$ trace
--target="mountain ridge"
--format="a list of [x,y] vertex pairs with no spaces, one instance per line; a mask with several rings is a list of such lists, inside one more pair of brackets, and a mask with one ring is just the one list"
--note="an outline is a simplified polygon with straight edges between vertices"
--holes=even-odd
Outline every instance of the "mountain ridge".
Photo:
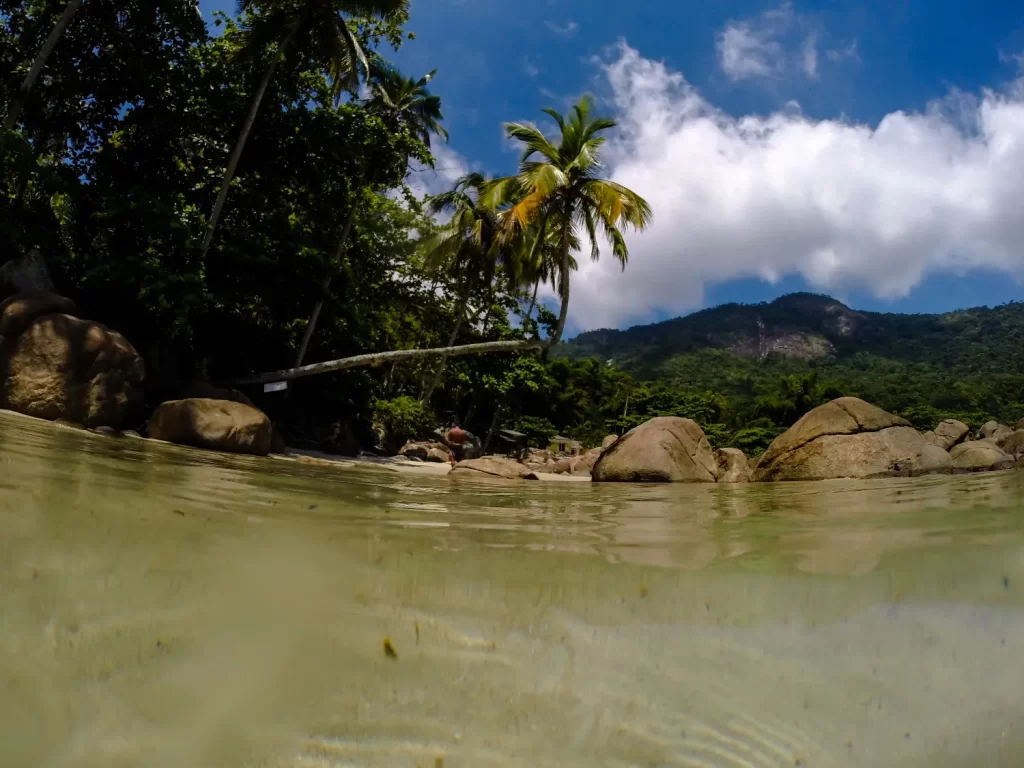
[[787,294],[772,301],[753,304],[728,303],[664,321],[622,329],[598,329],[579,334],[557,349],[558,355],[577,359],[596,357],[643,378],[655,379],[673,375],[671,362],[676,358],[713,351],[743,359],[763,362],[780,358],[816,366],[848,362],[863,353],[908,364],[925,364],[974,373],[986,370],[1024,374],[1024,302],[1013,302],[993,307],[977,307],[936,314],[884,313],[853,309],[830,296],[804,292]]

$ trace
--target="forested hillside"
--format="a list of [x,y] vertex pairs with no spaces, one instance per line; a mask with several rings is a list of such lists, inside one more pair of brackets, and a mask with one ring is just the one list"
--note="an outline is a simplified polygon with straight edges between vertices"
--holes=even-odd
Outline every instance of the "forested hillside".
[[622,330],[599,330],[582,334],[556,350],[569,366],[591,359],[610,375],[612,371],[633,381],[633,401],[619,403],[625,427],[648,415],[692,415],[702,422],[714,442],[735,444],[756,452],[766,439],[821,402],[839,395],[855,395],[908,418],[922,429],[930,429],[940,419],[955,416],[976,427],[991,417],[1010,424],[1024,416],[1024,303],[966,310],[942,315],[909,315],[855,311],[827,296],[793,294],[761,305],[725,305],[661,323]]

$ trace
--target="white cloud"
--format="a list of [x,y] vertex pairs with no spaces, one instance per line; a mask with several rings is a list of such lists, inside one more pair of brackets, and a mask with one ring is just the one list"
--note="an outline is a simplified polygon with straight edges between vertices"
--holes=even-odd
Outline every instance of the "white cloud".
[[554,34],[563,37],[573,37],[577,32],[579,27],[578,23],[573,20],[569,20],[565,25],[560,25],[550,20],[545,22],[545,26]]
[[1020,52],[1016,53],[1007,53],[1003,51],[999,51],[999,59],[1005,63],[1011,63],[1015,65],[1020,75],[1024,76],[1024,53]]
[[857,62],[861,61],[858,41],[855,39],[840,47],[827,50],[826,55],[831,62],[841,62],[845,60],[851,60]]
[[435,167],[431,168],[417,164],[411,165],[407,181],[411,191],[417,197],[437,194],[451,189],[457,180],[470,172],[468,163],[462,155],[440,140],[435,140],[432,144],[432,153],[435,159]]
[[[791,75],[802,75],[813,80],[819,77],[819,42],[822,37],[829,38],[826,30],[814,17],[797,12],[790,2],[747,19],[730,21],[716,39],[716,50],[720,67],[729,79],[735,82],[747,80],[779,79]],[[845,59],[858,59],[856,40],[824,51],[830,62],[839,62]]]
[[806,76],[811,79],[816,79],[818,76],[818,58],[817,39],[816,35],[812,34],[805,39],[803,47],[803,70]]
[[542,71],[539,67],[528,58],[524,56],[523,61],[523,70],[526,75],[531,78],[536,78]]
[[728,25],[718,38],[716,48],[722,69],[731,80],[736,81],[757,78],[766,78],[781,74],[783,70],[784,52],[781,45],[774,38],[774,32],[769,29],[754,29],[749,22],[735,22]]
[[706,285],[750,276],[771,281],[795,274],[825,293],[863,289],[882,299],[904,296],[930,273],[962,274],[983,269],[1024,276],[1024,226],[1020,192],[1024,175],[1024,86],[972,96],[958,92],[920,112],[892,112],[875,125],[808,118],[792,108],[770,115],[731,116],[717,109],[678,73],[622,44],[603,69],[622,128],[606,146],[607,174],[643,195],[652,204],[655,220],[648,233],[628,235],[631,257],[624,274],[607,254],[596,264],[585,259],[573,283],[571,318],[576,327],[618,326],[647,318],[654,311],[676,314],[701,306]]

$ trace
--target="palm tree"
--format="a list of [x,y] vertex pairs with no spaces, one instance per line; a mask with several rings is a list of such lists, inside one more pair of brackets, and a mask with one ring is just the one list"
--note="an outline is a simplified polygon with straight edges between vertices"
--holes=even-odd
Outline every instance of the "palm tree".
[[[519,266],[521,277],[520,283],[525,287],[532,285],[533,289],[530,304],[523,317],[524,327],[529,326],[537,301],[540,284],[550,283],[557,290],[558,284],[557,276],[560,272],[560,254],[559,229],[555,227],[545,227],[543,231],[544,240],[538,245],[538,237],[543,233],[538,221],[528,230],[522,250]],[[573,236],[571,240],[571,251],[580,250],[579,237]],[[577,261],[570,255],[570,272],[577,269]]]
[[27,99],[30,95],[39,76],[63,33],[80,9],[84,0],[70,0],[65,6],[63,13],[54,26],[32,64],[17,93],[12,97],[8,112],[3,123],[3,130],[9,130],[15,126]]
[[[499,268],[504,265],[512,275],[516,270],[512,247],[499,248],[497,241],[500,219],[497,211],[482,206],[480,200],[488,181],[480,173],[472,173],[458,179],[454,189],[431,198],[427,209],[435,215],[447,212],[451,214],[449,221],[420,244],[427,274],[446,274],[461,284],[457,306],[456,321],[446,346],[453,347],[464,321],[470,297],[474,288],[491,285]],[[422,402],[428,401],[443,372],[445,362],[443,358],[429,386],[425,387],[421,397]]]
[[372,96],[368,104],[369,108],[394,117],[407,128],[409,132],[429,148],[431,143],[431,134],[439,135],[447,142],[448,132],[441,124],[443,116],[440,97],[433,95],[426,88],[436,74],[436,69],[417,80],[404,76],[395,66],[375,56],[370,65],[370,85]]
[[346,21],[346,16],[389,18],[406,7],[408,0],[238,0],[239,15],[256,10],[262,11],[245,30],[245,42],[239,53],[240,57],[253,61],[267,60],[267,65],[224,173],[221,186],[211,214],[201,251],[204,258],[208,252],[241,156],[268,87],[280,62],[297,46],[309,56],[323,64],[330,79],[336,100],[358,85],[361,72],[367,72],[369,67],[365,53]]
[[[369,66],[369,82],[371,94],[366,107],[398,121],[426,146],[430,147],[430,134],[435,133],[447,140],[448,134],[441,124],[443,117],[440,98],[431,94],[426,87],[436,73],[436,69],[417,81],[405,77],[395,67],[375,56]],[[321,296],[314,305],[296,356],[295,368],[301,366],[306,354],[323,306],[323,298],[330,286],[331,278],[328,274],[321,286]],[[354,199],[350,205],[331,263],[336,265],[341,262],[357,209]],[[351,186],[356,187],[357,178]]]
[[509,242],[535,224],[541,229],[537,245],[547,242],[546,235],[549,228],[556,232],[559,250],[558,273],[561,304],[558,322],[549,341],[550,346],[557,344],[564,330],[569,305],[571,260],[575,237],[584,230],[591,243],[591,257],[599,259],[598,228],[602,230],[611,247],[612,254],[624,267],[628,259],[628,249],[621,229],[624,224],[641,231],[649,225],[652,215],[648,203],[636,193],[620,184],[596,176],[601,167],[599,153],[604,140],[600,133],[617,125],[612,119],[591,117],[589,99],[584,95],[567,119],[553,109],[542,110],[556,122],[561,138],[556,145],[535,126],[522,122],[505,124],[506,136],[524,144],[518,175],[493,181],[485,192],[484,204],[502,208],[502,240]]
[[624,266],[629,254],[620,228],[624,225],[640,230],[648,227],[652,216],[649,205],[640,196],[620,184],[597,177],[599,151],[604,139],[596,134],[614,126],[613,120],[591,118],[589,100],[583,97],[568,120],[553,110],[545,110],[557,123],[562,137],[556,146],[535,127],[521,123],[506,124],[506,135],[523,142],[524,150],[518,175],[485,183],[479,176],[452,195],[466,194],[456,201],[460,211],[468,208],[479,213],[460,219],[458,214],[424,246],[430,251],[456,259],[467,240],[484,245],[486,232],[493,229],[493,242],[483,254],[500,259],[520,286],[525,272],[520,265],[542,262],[551,242],[556,249],[549,273],[558,280],[561,306],[558,322],[549,340],[507,340],[428,349],[396,350],[366,354],[238,378],[228,383],[237,386],[279,381],[372,365],[406,362],[423,358],[518,352],[553,346],[562,336],[568,309],[570,273],[577,267],[572,253],[581,249],[580,233],[585,231],[592,245],[591,258],[598,259],[597,231],[599,227],[610,242],[613,254]]

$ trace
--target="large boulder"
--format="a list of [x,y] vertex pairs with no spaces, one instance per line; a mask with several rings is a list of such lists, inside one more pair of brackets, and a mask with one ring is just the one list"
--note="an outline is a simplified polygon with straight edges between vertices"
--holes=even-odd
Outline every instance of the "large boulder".
[[941,461],[938,452],[926,448],[931,448],[922,436],[903,419],[856,398],[846,397],[834,400],[810,411],[771,444],[759,461],[753,477],[757,481],[815,480],[841,478],[867,478],[918,475],[948,470],[948,463]]
[[598,482],[716,482],[719,470],[717,460],[701,428],[693,420],[677,417],[660,417],[648,421],[629,431],[603,452],[593,468],[593,479]]
[[606,449],[616,442],[618,440],[618,436],[613,434],[609,434],[603,438],[601,448]]
[[584,470],[591,473],[593,469],[603,452],[602,448],[592,448],[580,457],[576,467],[577,471]]
[[481,458],[461,461],[454,466],[449,475],[455,477],[463,477],[469,479],[516,479],[537,480],[536,474],[527,466],[509,458],[497,456],[486,456]]
[[447,445],[440,442],[419,442],[409,441],[399,450],[399,455],[407,458],[420,460],[425,462],[442,463],[446,463],[449,461],[450,453]]
[[141,358],[131,344],[120,334],[100,324],[64,314],[46,314],[31,321],[18,336],[0,338],[0,407],[51,420],[61,418],[92,428],[107,425],[118,430],[141,403],[144,366]]
[[578,457],[562,457],[554,461],[554,465],[551,471],[555,474],[572,474],[576,471],[578,464]]
[[718,483],[744,483],[751,482],[752,476],[749,462],[742,450],[734,448],[725,448],[714,451],[719,468]]
[[1017,430],[1024,430],[1024,419],[1021,419],[1020,421],[1015,424],[1014,429]]
[[240,391],[226,387],[220,387],[201,379],[195,379],[188,384],[184,391],[182,399],[211,399],[233,401],[256,408],[255,403],[246,395]]
[[970,428],[964,423],[954,419],[947,419],[940,423],[933,432],[924,433],[925,441],[948,451],[954,446],[964,441],[970,433]]
[[271,450],[273,432],[270,420],[259,410],[250,406],[232,401],[203,398],[192,398],[165,402],[158,407],[150,418],[147,428],[147,437],[175,443],[225,452],[265,455]]
[[1021,458],[1024,454],[1024,429],[1016,429],[995,442],[1005,453],[1015,458]]
[[952,460],[952,472],[957,473],[988,471],[1007,469],[1013,466],[1015,460],[992,442],[988,440],[966,442],[954,447],[949,453]]
[[28,294],[22,293],[12,296],[0,303],[0,336],[14,337],[21,334],[33,320],[41,316],[51,314],[64,314],[74,316],[78,314],[76,305],[72,300],[54,293]]
[[979,430],[976,436],[977,441],[987,439],[997,440],[1013,431],[1010,427],[994,421],[988,421]]

